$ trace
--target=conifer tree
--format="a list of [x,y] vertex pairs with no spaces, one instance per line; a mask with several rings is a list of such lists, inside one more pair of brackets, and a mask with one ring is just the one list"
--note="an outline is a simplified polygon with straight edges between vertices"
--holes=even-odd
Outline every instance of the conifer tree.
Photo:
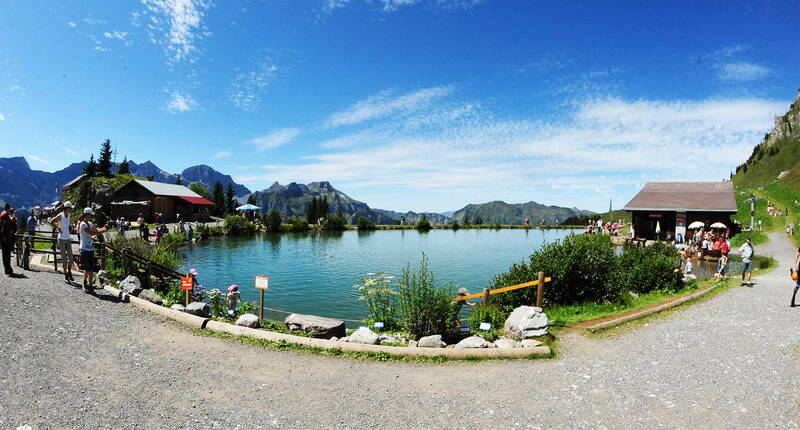
[[214,184],[213,196],[215,207],[215,213],[218,217],[224,215],[225,209],[226,208],[225,201],[224,190],[222,184],[218,181]]
[[327,198],[327,196],[323,196],[321,200],[319,201],[318,206],[317,218],[328,218],[330,211],[329,204]]
[[227,187],[225,199],[226,203],[226,213],[232,214],[235,212],[236,202],[233,188],[230,182]]
[[316,224],[319,218],[319,202],[316,196],[313,196],[308,208],[307,215],[307,219],[310,224]]
[[93,154],[92,154],[88,163],[84,166],[83,171],[89,178],[96,176],[98,167],[96,162],[94,159]]
[[183,180],[180,174],[178,175],[177,176],[175,182],[176,185],[183,185]]
[[130,172],[129,162],[128,161],[126,156],[118,166],[118,175],[129,174]]
[[106,177],[112,177],[111,166],[111,158],[112,156],[111,143],[109,139],[106,139],[102,144],[99,158],[97,164],[97,171],[99,175]]

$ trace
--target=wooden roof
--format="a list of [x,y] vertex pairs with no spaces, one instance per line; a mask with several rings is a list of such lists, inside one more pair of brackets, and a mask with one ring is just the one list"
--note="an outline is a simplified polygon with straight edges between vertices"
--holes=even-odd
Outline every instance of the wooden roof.
[[643,188],[623,209],[630,211],[697,211],[720,212],[737,212],[737,206],[734,194],[733,183],[727,182],[647,182]]

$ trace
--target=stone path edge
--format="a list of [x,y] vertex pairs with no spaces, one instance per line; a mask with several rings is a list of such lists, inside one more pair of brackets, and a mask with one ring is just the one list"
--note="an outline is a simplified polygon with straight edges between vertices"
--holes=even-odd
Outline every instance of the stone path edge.
[[111,286],[104,286],[105,290],[121,299],[141,308],[155,313],[193,328],[202,328],[221,333],[225,333],[236,336],[245,336],[256,339],[277,342],[283,341],[304,346],[331,350],[336,349],[346,352],[367,353],[386,353],[394,356],[413,357],[444,357],[450,359],[514,359],[535,356],[545,357],[551,354],[550,347],[546,346],[514,348],[492,348],[470,349],[402,347],[361,344],[306,337],[240,326],[200,317],[164,307],[125,293]]
[[630,311],[620,314],[590,321],[586,321],[578,324],[569,325],[568,327],[584,329],[588,331],[596,331],[616,326],[630,321],[648,316],[680,305],[687,302],[703,296],[721,284],[721,281],[711,286],[705,288],[676,298],[668,299],[662,302],[642,308],[637,311]]

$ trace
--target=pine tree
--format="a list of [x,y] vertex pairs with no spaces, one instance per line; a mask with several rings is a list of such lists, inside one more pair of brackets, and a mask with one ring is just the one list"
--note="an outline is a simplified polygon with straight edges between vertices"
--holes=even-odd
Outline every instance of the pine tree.
[[323,197],[319,203],[318,212],[317,211],[318,218],[328,218],[328,217],[330,213],[329,202],[328,204],[327,196],[323,196]]
[[313,196],[308,208],[307,219],[310,224],[316,224],[319,218],[319,202],[316,196]]
[[187,187],[192,191],[198,194],[204,198],[208,200],[214,201],[214,198],[208,190],[202,183],[198,182],[194,182]]
[[247,204],[256,205],[257,205],[257,202],[254,194],[252,192],[250,195],[249,193],[247,200]]
[[280,214],[277,210],[273,209],[268,214],[265,219],[265,223],[268,231],[273,232],[278,232],[281,230],[281,226],[282,222]]
[[111,158],[112,156],[111,143],[109,139],[107,139],[102,143],[101,148],[100,155],[98,159],[97,168],[98,174],[105,177],[112,177],[111,168]]
[[126,156],[118,166],[118,175],[129,174],[130,174],[129,165],[129,163]]
[[232,215],[235,211],[236,204],[234,192],[231,182],[227,186],[226,194],[225,199],[226,197],[226,212]]
[[92,154],[88,163],[84,166],[83,171],[89,178],[93,177],[97,175],[97,170],[98,166],[94,159],[93,154]]
[[215,214],[218,216],[223,216],[226,208],[223,186],[218,180],[214,185],[213,196],[214,201],[215,205]]
[[175,182],[176,185],[183,185],[183,180],[180,174],[178,175],[177,176]]

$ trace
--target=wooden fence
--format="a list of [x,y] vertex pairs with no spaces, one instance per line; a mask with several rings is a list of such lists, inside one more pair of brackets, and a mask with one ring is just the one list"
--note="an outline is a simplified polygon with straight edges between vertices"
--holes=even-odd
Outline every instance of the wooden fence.
[[467,300],[475,298],[482,298],[484,306],[489,304],[491,295],[503,293],[527,287],[537,286],[537,290],[536,307],[542,307],[543,292],[545,283],[552,281],[550,277],[545,277],[544,272],[539,272],[537,280],[491,290],[488,288],[484,288],[482,292],[453,298],[452,301],[458,301]]

